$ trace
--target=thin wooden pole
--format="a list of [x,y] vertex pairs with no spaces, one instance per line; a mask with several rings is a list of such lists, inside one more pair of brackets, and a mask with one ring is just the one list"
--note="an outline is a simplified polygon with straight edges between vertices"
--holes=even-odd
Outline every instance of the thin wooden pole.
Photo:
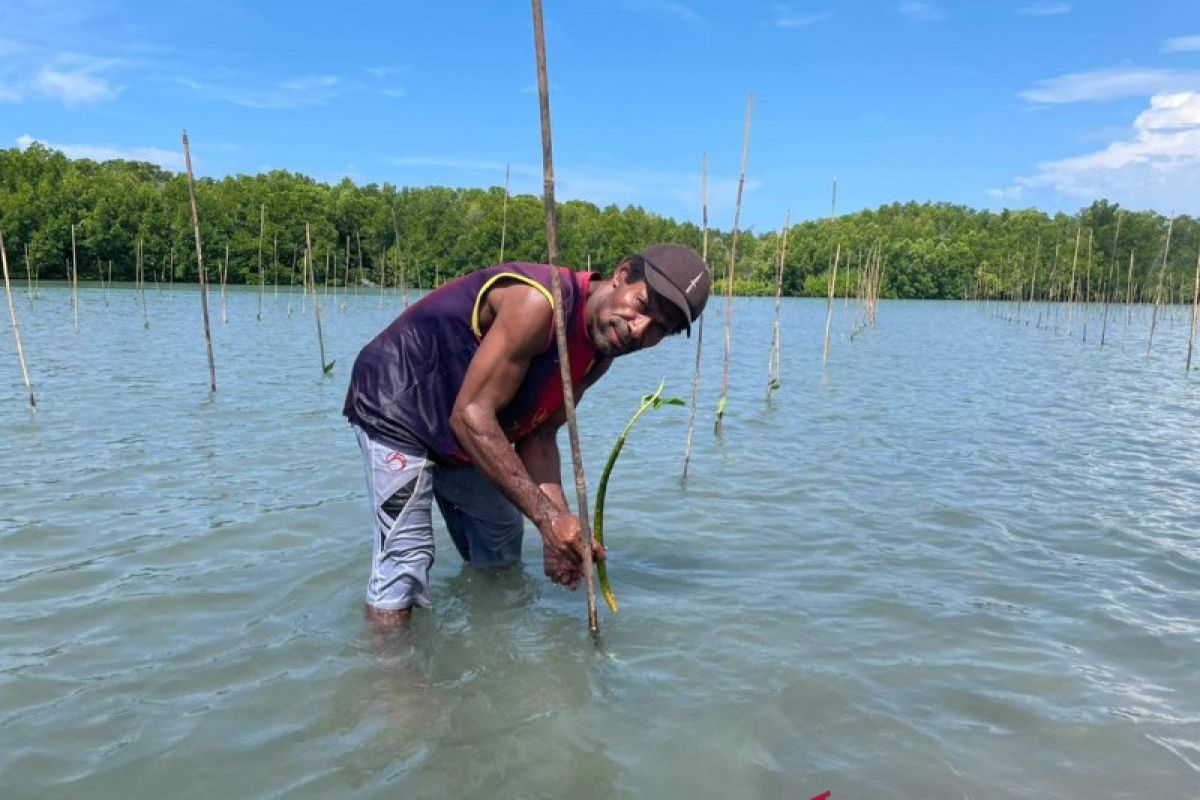
[[227,324],[228,320],[226,296],[226,286],[229,260],[230,256],[230,246],[227,241],[224,259],[219,273],[220,283],[220,295],[222,310],[222,323]]
[[[698,321],[694,378],[693,378],[691,407],[686,441],[682,476],[681,480],[685,483],[687,479],[697,412],[701,370],[701,360],[704,318],[702,314]],[[707,190],[708,159],[707,152],[703,152],[702,160],[702,259],[711,274],[711,270],[708,266],[708,223]]]
[[505,180],[502,211],[502,226],[499,259],[498,263],[505,263],[504,260],[506,240],[507,218],[507,208],[509,196],[510,184],[510,165],[506,162]]
[[780,235],[780,244],[777,250],[774,287],[775,291],[774,318],[772,333],[771,349],[769,353],[767,395],[768,401],[774,390],[781,386],[781,368],[780,349],[781,341],[780,322],[782,283],[788,236],[790,228],[790,208],[785,215],[785,222]]
[[315,323],[318,336],[320,362],[323,374],[329,374],[335,362],[326,363],[319,303],[319,294],[316,287],[311,238],[310,224],[306,221],[305,230],[306,249],[305,253],[306,263],[306,273],[312,282],[311,286]]
[[27,283],[28,301],[31,309],[33,308],[34,298],[34,293],[29,254],[29,248],[27,242],[24,246],[24,255],[27,277]]
[[732,345],[732,317],[733,287],[736,269],[736,253],[738,237],[738,229],[748,151],[753,103],[753,92],[749,92],[747,97],[742,154],[737,190],[730,251],[726,279],[724,354],[721,394],[718,403],[714,428],[714,433],[719,436],[722,430],[723,416],[727,405]]
[[355,283],[354,292],[356,296],[359,294],[360,287],[363,281],[364,269],[362,252],[361,237],[360,231],[356,230],[355,236],[356,238],[357,264],[357,275]]
[[71,269],[71,288],[72,305],[74,316],[75,333],[78,335],[80,331],[78,288],[78,273],[76,239],[76,226],[72,222],[71,229],[71,242],[72,246]]
[[1081,226],[1077,226],[1077,235],[1076,240],[1070,280],[1068,306],[1068,336],[1073,335],[1073,317],[1075,297],[1076,279],[1077,264],[1081,239]]
[[0,231],[0,263],[3,267],[3,275],[7,300],[11,318],[16,347],[24,381],[27,389],[28,403],[32,413],[37,413],[36,402],[33,389],[25,361],[19,327],[11,291],[7,258],[2,231]]
[[1100,346],[1104,346],[1106,342],[1107,322],[1109,307],[1115,291],[1113,284],[1118,255],[1119,236],[1124,212],[1118,212],[1116,230],[1114,237],[1110,267],[1106,284],[1106,288]]
[[1089,235],[1087,252],[1086,273],[1086,278],[1084,298],[1084,315],[1082,331],[1082,340],[1085,344],[1087,340],[1087,331],[1090,314],[1091,290],[1091,278],[1093,258],[1093,246],[1094,230],[1089,227]]
[[[822,366],[826,364],[828,359],[831,323],[832,322],[833,304],[838,266],[840,259],[840,242],[837,242],[835,256],[832,262],[828,279],[829,283],[827,295],[827,316],[824,333]],[[836,219],[837,180],[835,175],[832,182],[830,228],[830,237],[836,239],[835,225]]]
[[277,303],[279,282],[279,272],[277,256],[278,246],[278,234],[276,231],[273,236],[272,264],[273,286],[273,302]]
[[592,562],[592,538],[585,477],[578,431],[566,333],[561,280],[558,267],[558,246],[557,239],[550,106],[541,0],[531,0],[533,17],[542,142],[545,210],[548,251],[561,381],[575,476],[578,512],[582,535],[582,563],[587,592],[589,629],[594,636],[599,630]]
[[203,260],[200,227],[188,137],[185,130],[182,135],[182,145],[184,151],[196,252],[205,340],[210,379],[210,392],[216,392],[215,367],[211,337],[207,294],[207,278]]
[[1147,359],[1150,356],[1159,307],[1162,301],[1163,287],[1163,281],[1166,270],[1168,259],[1173,226],[1173,217],[1169,222],[1163,258],[1159,273],[1159,277],[1156,290],[1147,350]]
[[348,302],[349,289],[350,285],[349,275],[350,265],[350,237],[348,233],[345,237],[345,251],[343,281],[343,287],[341,309],[344,311]]
[[263,249],[265,233],[265,204],[260,204],[260,233],[258,241],[258,249],[257,254],[259,281],[258,302],[257,321],[261,321],[262,317],[263,302],[265,287],[265,280],[263,260]]
[[1193,298],[1190,330],[1185,371],[1185,374],[1190,375],[1192,361],[1194,340],[1196,335],[1198,321],[1200,321],[1200,279],[1200,255],[1198,255],[1195,273]]
[[149,329],[150,325],[149,323],[148,310],[146,298],[145,286],[144,241],[139,237],[137,248],[137,271],[141,297],[144,322],[143,329]]
[[396,211],[393,206],[391,213],[393,226],[397,268],[398,286],[402,295],[402,304],[405,309],[408,305],[408,293],[405,273],[403,263],[400,256],[400,233]]
[[840,242],[836,244],[835,256],[831,270],[832,277],[829,284],[827,302],[827,315],[824,332],[823,353],[822,365],[824,366],[827,362],[829,353],[830,334],[833,310],[833,288],[837,273],[840,260]]

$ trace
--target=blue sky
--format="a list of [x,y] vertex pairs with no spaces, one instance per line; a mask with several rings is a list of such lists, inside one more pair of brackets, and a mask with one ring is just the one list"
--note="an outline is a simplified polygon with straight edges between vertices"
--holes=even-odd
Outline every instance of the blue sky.
[[[979,0],[844,0],[840,2],[709,2],[690,0],[545,0],[558,197],[641,206],[676,219],[700,220],[700,155],[709,152],[710,221],[723,229],[731,226],[747,91],[756,93],[742,222],[759,231],[780,226],[788,208],[796,220],[828,214],[830,179],[837,175],[840,212],[901,200],[943,200],[982,208],[1025,207],[1072,211],[1101,195],[1135,207],[1200,214],[1200,4],[1195,0]],[[138,2],[131,0],[6,0],[0,7],[0,147],[41,141],[75,156],[140,158],[181,170],[180,131],[188,128],[198,173],[215,176],[283,168],[331,181],[464,186],[500,185],[509,162],[514,192],[541,193],[540,150],[530,8],[527,2],[240,3],[209,0]]]

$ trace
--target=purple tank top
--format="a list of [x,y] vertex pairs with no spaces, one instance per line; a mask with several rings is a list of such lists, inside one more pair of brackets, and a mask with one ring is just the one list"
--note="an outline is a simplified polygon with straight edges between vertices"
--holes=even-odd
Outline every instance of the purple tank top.
[[[507,263],[480,270],[449,282],[412,305],[360,351],[353,368],[343,413],[349,420],[363,428],[370,437],[402,450],[416,441],[439,462],[457,467],[471,464],[448,422],[467,368],[481,341],[478,319],[486,292],[499,281],[518,280],[538,288],[551,301],[549,265],[528,263]],[[517,442],[562,406],[562,388],[552,324],[547,333],[546,346],[533,360],[513,399],[497,414],[508,441]],[[590,367],[600,358],[586,330],[584,310],[594,272],[572,272],[560,266],[572,379],[577,392]]]

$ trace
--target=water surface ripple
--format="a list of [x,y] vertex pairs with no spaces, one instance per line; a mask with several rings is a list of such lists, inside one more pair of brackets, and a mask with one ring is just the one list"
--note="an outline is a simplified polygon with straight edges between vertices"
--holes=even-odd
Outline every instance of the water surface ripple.
[[[708,313],[697,445],[687,486],[679,482],[687,410],[670,407],[642,419],[610,485],[608,532],[619,615],[602,614],[602,648],[593,648],[584,629],[583,599],[544,582],[536,534],[527,530],[525,567],[482,574],[462,567],[440,528],[432,612],[419,614],[407,635],[376,637],[360,610],[371,542],[356,443],[338,412],[355,352],[399,310],[400,298],[369,293],[324,299],[323,319],[334,376],[321,378],[311,309],[269,291],[261,322],[254,291],[230,291],[227,324],[212,293],[218,393],[209,397],[196,291],[150,292],[148,330],[128,288],[82,290],[79,336],[64,289],[47,285],[33,308],[19,295],[25,344],[41,410],[30,419],[8,330],[0,344],[0,797],[807,797],[832,789],[834,798],[1196,798],[1200,792],[1200,375],[1183,376],[1187,313],[1169,309],[1146,359],[1147,312],[1111,318],[1108,345],[1082,341],[1078,308],[1070,336],[1066,310],[985,308],[958,303],[882,303],[877,328],[849,337],[856,309],[837,302],[830,364],[820,367],[823,301],[783,302],[783,388],[765,401],[771,301],[736,300],[731,399],[721,439],[711,433],[721,371],[720,299]],[[678,339],[620,361],[581,406],[582,439],[593,492],[610,445],[641,397],[666,375],[669,393],[689,397],[694,340]]]

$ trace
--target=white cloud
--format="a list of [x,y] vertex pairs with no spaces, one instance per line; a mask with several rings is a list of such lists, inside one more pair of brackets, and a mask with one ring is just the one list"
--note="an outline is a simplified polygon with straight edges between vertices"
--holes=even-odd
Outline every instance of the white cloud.
[[1066,14],[1070,12],[1072,7],[1069,3],[1063,2],[1040,2],[1029,4],[1018,8],[1016,13],[1028,16],[1053,16]]
[[1045,188],[1074,199],[1089,200],[1103,196],[1133,207],[1169,208],[1194,213],[1200,210],[1200,91],[1153,95],[1148,106],[1134,120],[1131,133],[1099,150],[1074,157],[1040,163],[1032,175],[1017,178],[1012,187],[988,192],[998,199],[1020,196],[1023,190]]
[[1200,51],[1200,35],[1188,35],[1169,39],[1164,42],[1161,51],[1165,53],[1194,52]]
[[113,85],[108,75],[123,63],[120,59],[94,57],[75,53],[60,54],[49,58],[32,50],[11,47],[0,41],[0,50],[16,56],[0,72],[0,102],[20,103],[36,97],[59,101],[69,108],[82,104],[90,104],[113,99],[120,93],[120,88]]
[[775,15],[774,26],[779,28],[792,29],[807,27],[830,18],[831,12],[802,13],[794,11],[791,7],[784,5],[776,5],[774,9]]
[[1110,100],[1127,97],[1144,97],[1159,94],[1200,89],[1200,70],[1147,68],[1131,66],[1118,67],[1069,74],[1039,81],[1032,87],[1019,93],[1020,98],[1036,103],[1055,104]]
[[150,162],[169,170],[180,171],[184,170],[184,160],[181,152],[152,147],[125,147],[107,144],[72,144],[48,142],[26,134],[16,138],[16,145],[23,150],[37,142],[48,148],[59,151],[72,159],[84,158],[96,161],[121,160]]
[[944,20],[946,15],[943,9],[931,2],[923,2],[916,0],[906,0],[899,5],[900,12],[911,19],[922,22],[934,22]]
[[187,79],[179,79],[179,83],[198,92],[244,107],[263,110],[286,110],[323,105],[338,94],[340,79],[334,75],[302,76],[281,81],[273,86],[262,89],[213,84]]

